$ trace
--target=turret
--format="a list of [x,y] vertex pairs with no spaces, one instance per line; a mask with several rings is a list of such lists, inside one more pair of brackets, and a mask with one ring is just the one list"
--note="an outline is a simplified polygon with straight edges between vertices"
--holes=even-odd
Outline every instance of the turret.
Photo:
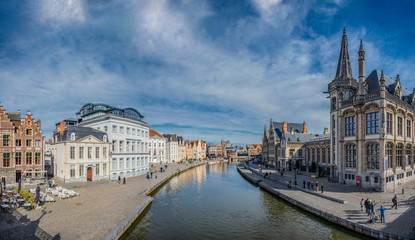
[[358,57],[359,65],[359,84],[358,95],[362,95],[367,94],[365,80],[365,74],[364,70],[365,60],[365,53],[363,49],[362,39],[360,42],[360,48],[358,53],[359,59]]
[[394,91],[395,90],[394,92],[395,96],[399,97],[400,99],[401,97],[401,87],[399,74],[398,74],[395,81],[395,87]]

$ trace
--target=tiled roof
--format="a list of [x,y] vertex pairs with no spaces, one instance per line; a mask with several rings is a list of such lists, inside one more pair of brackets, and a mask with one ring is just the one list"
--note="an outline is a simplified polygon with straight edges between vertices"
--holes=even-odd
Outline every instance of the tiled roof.
[[[287,131],[291,131],[290,130],[292,126],[294,131],[296,133],[302,133],[303,129],[303,123],[287,123]],[[276,135],[277,140],[281,140],[282,133],[283,129],[283,122],[273,122],[274,127],[277,137]]]
[[166,138],[153,129],[150,129],[149,136],[152,137],[157,136],[161,138]]
[[319,135],[315,134],[311,134],[295,133],[293,134],[289,133],[285,133],[286,139],[287,141],[292,142],[306,142],[312,139],[317,137]]
[[102,141],[103,141],[103,137],[107,134],[104,132],[90,127],[70,126],[69,126],[65,128],[65,129],[62,133],[58,132],[55,132],[54,136],[58,136],[57,137],[58,142],[67,141],[71,141],[71,134],[75,132],[75,141],[77,141],[91,135]]
[[[381,74],[382,73],[377,70],[373,70],[365,80],[367,84],[368,88],[368,92],[375,92],[380,90],[380,84]],[[386,89],[391,93],[393,94],[393,92],[395,88],[395,80],[392,79],[384,75]],[[411,94],[407,89],[402,87],[402,96],[410,96]]]

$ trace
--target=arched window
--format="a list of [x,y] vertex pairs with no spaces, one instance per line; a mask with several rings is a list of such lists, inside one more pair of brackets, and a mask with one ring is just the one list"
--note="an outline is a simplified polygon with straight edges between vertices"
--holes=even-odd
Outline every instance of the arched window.
[[392,168],[393,154],[393,144],[391,143],[387,143],[386,148],[386,154],[388,162],[388,168]]
[[370,169],[379,169],[379,144],[377,143],[371,143],[366,146],[367,153],[367,168]]
[[398,144],[396,148],[396,166],[398,167],[402,167],[402,156],[403,146],[402,144]]
[[75,141],[75,136],[76,134],[75,133],[71,133],[71,141]]
[[333,97],[331,101],[331,109],[332,111],[336,110],[336,103],[337,105],[336,101],[336,97]]
[[412,148],[410,144],[407,144],[406,146],[405,153],[406,157],[405,158],[405,162],[406,162],[406,159],[407,159],[407,163],[406,163],[405,164],[405,166],[409,165],[409,166],[413,165],[411,163],[412,159],[411,152],[411,148]]
[[356,166],[356,146],[353,144],[349,144],[345,146],[346,167],[351,168],[355,168]]

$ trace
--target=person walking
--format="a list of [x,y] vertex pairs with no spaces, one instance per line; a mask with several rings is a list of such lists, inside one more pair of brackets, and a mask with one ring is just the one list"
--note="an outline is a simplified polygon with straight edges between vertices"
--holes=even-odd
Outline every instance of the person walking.
[[360,206],[361,204],[361,210],[363,213],[364,200],[362,197],[361,201]]
[[315,191],[314,190],[314,182],[311,182],[311,190]]
[[368,197],[365,201],[364,205],[365,207],[365,211],[367,214],[368,210],[368,206],[369,202]]
[[318,181],[316,181],[316,192],[318,192]]
[[13,197],[13,203],[14,209],[17,209],[17,202],[16,197]]
[[325,193],[324,192],[324,186],[325,185],[321,184],[321,194]]
[[397,197],[396,194],[392,200],[393,206],[392,204],[391,210],[394,206],[396,210],[397,208]]
[[52,179],[52,187],[55,187],[55,179]]
[[118,182],[120,185],[121,178],[119,174],[118,178]]
[[381,223],[385,222],[385,217],[384,213],[386,209],[381,205],[380,210],[379,208],[380,212],[380,215]]
[[51,181],[49,180],[48,184],[49,182],[49,188],[51,188]]
[[126,184],[126,178],[124,176],[123,180],[123,184]]
[[374,209],[376,205],[376,201],[374,199],[371,203],[371,207],[370,205],[371,209],[371,218],[374,222],[375,219],[374,218],[375,214]]

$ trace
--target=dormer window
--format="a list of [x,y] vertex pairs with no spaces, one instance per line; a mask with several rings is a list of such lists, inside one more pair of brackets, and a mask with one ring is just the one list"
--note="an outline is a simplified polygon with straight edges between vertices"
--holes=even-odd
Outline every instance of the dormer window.
[[71,133],[71,141],[75,141],[76,134],[75,133]]
[[105,134],[103,137],[103,142],[107,142],[107,136]]
[[398,87],[395,92],[396,96],[400,97],[401,96],[400,92],[400,88]]

